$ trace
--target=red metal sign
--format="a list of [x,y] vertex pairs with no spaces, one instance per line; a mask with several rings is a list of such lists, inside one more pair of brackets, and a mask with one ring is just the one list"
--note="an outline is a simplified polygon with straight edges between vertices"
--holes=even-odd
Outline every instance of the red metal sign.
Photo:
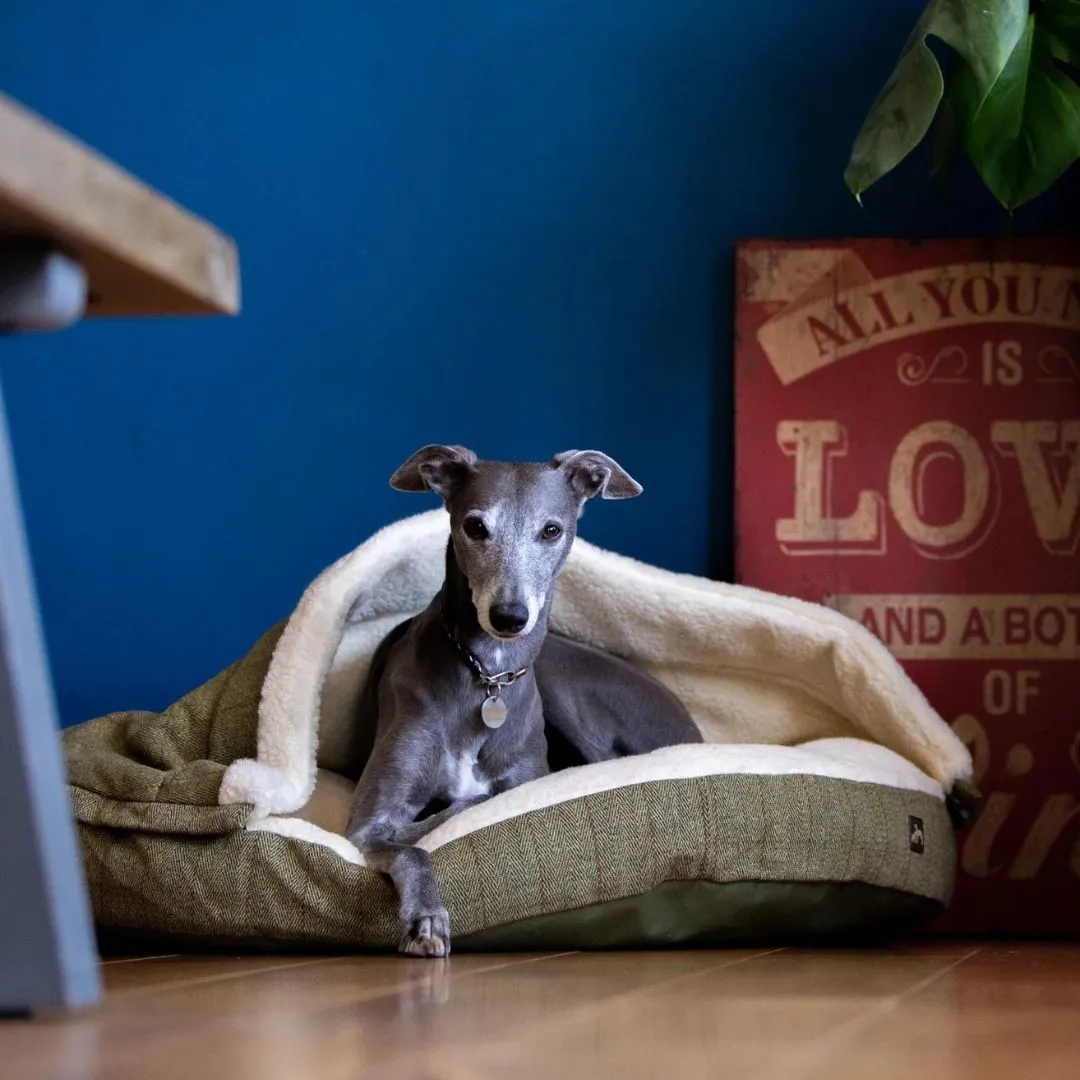
[[1020,239],[1009,242],[863,240],[787,243],[760,240],[739,245],[736,375],[738,578],[746,584],[829,604],[861,622],[880,637],[973,751],[983,802],[979,819],[960,835],[960,873],[954,906],[938,927],[950,932],[1080,933],[1080,250],[1062,240]]

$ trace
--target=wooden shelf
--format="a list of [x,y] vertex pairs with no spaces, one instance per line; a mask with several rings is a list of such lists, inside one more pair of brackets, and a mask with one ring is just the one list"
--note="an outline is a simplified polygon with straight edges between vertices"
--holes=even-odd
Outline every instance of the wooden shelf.
[[147,186],[89,148],[0,93],[0,233],[47,238],[82,259],[91,283],[87,316],[142,316],[236,314],[240,307],[238,254],[233,240]]

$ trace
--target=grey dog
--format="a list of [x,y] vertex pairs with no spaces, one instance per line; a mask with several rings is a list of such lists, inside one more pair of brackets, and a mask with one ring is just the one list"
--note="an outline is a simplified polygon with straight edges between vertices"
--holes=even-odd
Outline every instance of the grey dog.
[[657,681],[624,660],[547,632],[555,582],[569,553],[585,503],[591,498],[620,499],[640,495],[641,487],[611,457],[596,451],[568,451],[543,464],[483,461],[462,446],[431,445],[416,452],[392,475],[390,485],[404,492],[432,491],[443,498],[451,526],[444,585],[425,611],[391,630],[375,652],[359,710],[360,773],[346,832],[371,867],[389,876],[399,896],[402,933],[399,949],[408,955],[439,957],[450,953],[450,919],[438,892],[430,855],[415,842],[450,816],[489,797],[546,774],[550,768],[645,752],[666,745],[701,741],[701,735],[679,700]]

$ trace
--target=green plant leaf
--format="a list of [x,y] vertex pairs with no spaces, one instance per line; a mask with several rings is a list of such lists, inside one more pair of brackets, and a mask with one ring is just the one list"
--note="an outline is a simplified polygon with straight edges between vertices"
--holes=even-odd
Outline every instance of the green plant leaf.
[[1080,0],[1042,0],[1036,11],[1038,25],[1050,33],[1054,56],[1080,68]]
[[955,107],[947,91],[937,116],[936,135],[931,171],[934,176],[947,172],[951,168],[960,147],[960,136]]
[[946,76],[946,91],[938,113],[935,127],[936,133],[931,171],[939,197],[943,200],[947,200],[952,172],[952,168],[961,146],[960,133],[956,115],[956,110],[949,93],[949,76]]
[[992,89],[979,104],[974,76],[969,72],[957,72],[953,97],[968,154],[990,192],[1010,211],[1044,193],[1080,156],[1080,87],[1055,65],[1053,38],[1034,15],[1029,17],[1022,35]]
[[931,0],[907,41],[892,74],[874,102],[856,138],[843,179],[856,197],[899,164],[925,137],[943,96],[944,84],[941,69],[925,38],[933,35],[947,44],[962,58],[983,98],[989,93],[1024,29],[1029,0]]

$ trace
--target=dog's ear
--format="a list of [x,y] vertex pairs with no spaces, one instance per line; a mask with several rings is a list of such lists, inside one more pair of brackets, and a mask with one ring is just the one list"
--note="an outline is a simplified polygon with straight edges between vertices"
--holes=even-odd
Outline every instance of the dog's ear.
[[605,499],[620,499],[631,498],[641,494],[643,487],[636,481],[609,456],[594,450],[579,451],[571,450],[557,455],[551,462],[552,467],[563,471],[573,489],[583,501],[598,495]]
[[399,491],[412,492],[433,491],[445,500],[450,498],[466,480],[471,469],[477,460],[477,455],[469,449],[454,445],[429,445],[419,450],[400,466],[390,479],[390,485]]

